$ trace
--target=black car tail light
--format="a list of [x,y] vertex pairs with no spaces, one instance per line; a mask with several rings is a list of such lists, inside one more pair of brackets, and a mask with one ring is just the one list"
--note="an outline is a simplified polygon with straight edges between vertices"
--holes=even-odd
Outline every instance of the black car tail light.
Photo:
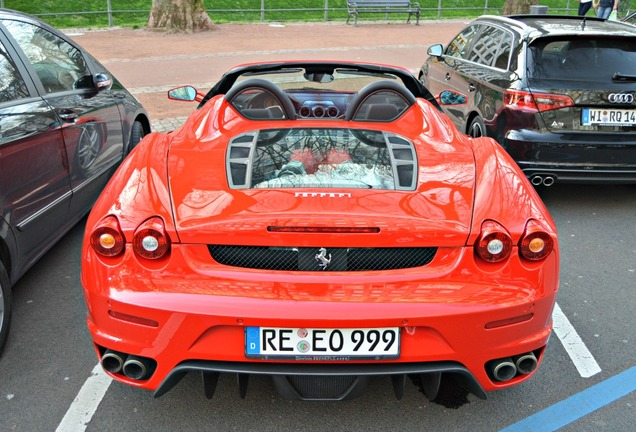
[[114,257],[120,254],[124,250],[125,242],[124,236],[119,226],[118,220],[113,216],[109,216],[101,220],[90,235],[90,244],[97,253],[103,256],[110,257]]
[[571,97],[564,95],[545,93],[532,93],[528,91],[508,89],[504,91],[504,104],[509,108],[532,112],[542,112],[574,106],[574,102]]
[[510,256],[512,249],[512,240],[509,234],[505,228],[497,222],[490,220],[486,220],[482,225],[481,233],[475,246],[475,252],[480,258],[488,262],[493,263],[501,262]]
[[532,219],[527,222],[524,234],[521,239],[519,245],[519,250],[522,257],[529,260],[538,261],[547,257],[552,251],[554,247],[554,241],[550,235],[538,221]]
[[133,237],[133,249],[136,254],[143,258],[154,260],[164,257],[169,252],[171,243],[169,237],[166,232],[164,223],[162,219],[158,217],[154,217],[147,220],[138,227]]

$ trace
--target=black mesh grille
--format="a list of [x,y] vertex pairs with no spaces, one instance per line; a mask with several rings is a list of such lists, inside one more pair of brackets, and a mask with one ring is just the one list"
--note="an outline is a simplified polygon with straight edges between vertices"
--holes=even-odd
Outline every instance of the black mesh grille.
[[413,182],[413,165],[400,165],[397,167],[398,177],[398,184],[402,187],[410,187]]
[[412,161],[413,159],[413,154],[412,150],[409,148],[407,149],[394,149],[393,152],[395,158],[401,160]]
[[409,268],[427,265],[435,256],[437,248],[311,248],[242,246],[208,245],[209,250],[213,259],[221,264],[237,267],[269,270],[336,271],[356,271],[385,270]]
[[230,163],[230,167],[232,179],[233,183],[241,185],[246,183],[247,165],[239,163]]
[[347,391],[356,381],[357,376],[297,376],[291,375],[286,377],[289,382],[296,391],[302,398],[313,399],[336,399],[344,395]]
[[250,157],[249,156],[251,149],[250,147],[232,147],[230,150],[230,159],[243,158],[245,158]]

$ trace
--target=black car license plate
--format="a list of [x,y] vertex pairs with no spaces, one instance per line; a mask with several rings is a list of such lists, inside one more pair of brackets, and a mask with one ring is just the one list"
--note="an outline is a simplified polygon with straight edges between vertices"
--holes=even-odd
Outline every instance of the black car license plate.
[[582,111],[582,117],[581,124],[585,126],[593,125],[606,126],[632,126],[636,124],[636,110],[632,109],[608,109],[584,108]]

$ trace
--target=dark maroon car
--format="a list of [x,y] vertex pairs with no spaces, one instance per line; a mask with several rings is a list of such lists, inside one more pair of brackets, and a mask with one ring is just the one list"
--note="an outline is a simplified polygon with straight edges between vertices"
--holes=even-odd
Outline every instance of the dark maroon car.
[[7,338],[11,311],[11,286],[52,246],[88,212],[102,189],[124,157],[151,128],[148,115],[138,101],[95,59],[65,35],[32,16],[0,8],[0,210],[0,352]]

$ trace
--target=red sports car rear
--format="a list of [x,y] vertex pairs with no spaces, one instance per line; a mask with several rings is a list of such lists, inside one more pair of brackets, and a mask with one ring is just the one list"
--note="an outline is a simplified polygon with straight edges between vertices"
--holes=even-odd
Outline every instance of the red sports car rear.
[[[118,381],[164,394],[188,371],[203,372],[206,396],[212,397],[220,373],[237,373],[241,395],[245,395],[249,374],[269,374],[284,397],[310,400],[347,399],[362,392],[370,376],[388,375],[399,398],[408,376],[418,376],[429,399],[437,396],[442,374],[453,374],[476,395],[518,384],[531,376],[540,363],[551,332],[551,316],[559,281],[559,255],[555,225],[534,189],[507,154],[491,138],[472,139],[458,132],[415,78],[400,68],[337,62],[288,62],[280,64],[247,65],[232,71],[204,97],[190,88],[177,89],[170,96],[201,101],[200,105],[181,128],[169,134],[150,134],[132,153],[105,190],[89,217],[83,251],[82,280],[87,300],[89,329],[103,368]],[[278,78],[264,80],[264,69]]]

